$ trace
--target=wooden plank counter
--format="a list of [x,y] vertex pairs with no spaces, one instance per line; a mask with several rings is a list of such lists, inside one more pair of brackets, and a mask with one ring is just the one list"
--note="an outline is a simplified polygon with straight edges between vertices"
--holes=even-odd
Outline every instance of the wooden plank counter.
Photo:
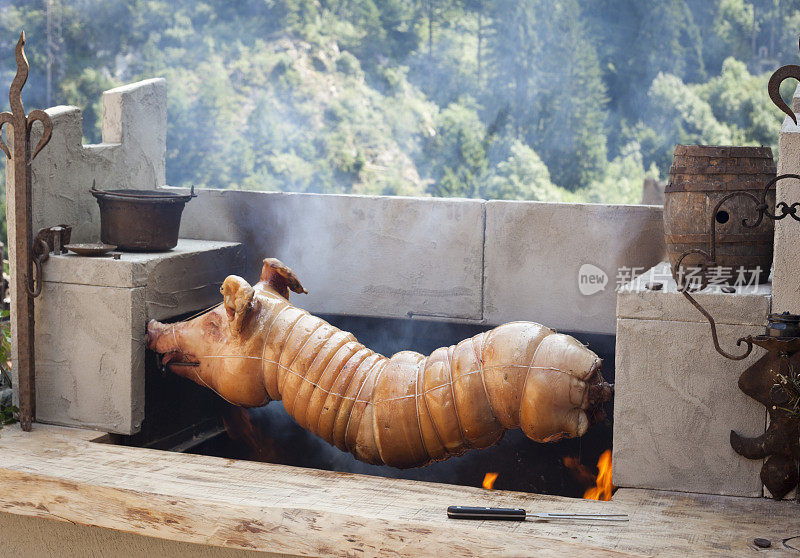
[[[331,555],[548,556],[755,555],[759,550],[752,546],[753,537],[772,539],[770,554],[797,554],[783,547],[782,540],[800,534],[800,505],[789,502],[626,489],[618,491],[611,503],[391,479],[109,445],[94,442],[96,432],[35,424],[33,432],[23,434],[17,425],[0,429],[0,512],[51,519],[173,541],[289,555]],[[451,504],[520,507],[533,511],[628,513],[629,523],[513,522],[481,522],[448,520],[444,512]]]

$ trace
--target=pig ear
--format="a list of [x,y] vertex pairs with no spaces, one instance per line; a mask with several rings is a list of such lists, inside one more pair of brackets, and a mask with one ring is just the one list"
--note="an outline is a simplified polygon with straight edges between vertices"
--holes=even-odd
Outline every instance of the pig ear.
[[229,326],[234,336],[239,334],[246,320],[253,309],[253,302],[255,291],[243,278],[232,275],[225,279],[220,290],[224,298],[224,305],[229,321]]
[[274,292],[288,300],[289,298],[289,290],[299,294],[308,292],[301,285],[299,280],[293,271],[279,260],[274,258],[268,258],[263,260],[263,266],[260,278],[260,281],[267,283]]

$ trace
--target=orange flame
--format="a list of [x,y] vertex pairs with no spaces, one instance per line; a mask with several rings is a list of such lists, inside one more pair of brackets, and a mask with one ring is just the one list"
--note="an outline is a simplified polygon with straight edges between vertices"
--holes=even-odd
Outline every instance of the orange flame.
[[612,483],[612,455],[610,449],[603,452],[598,461],[598,475],[596,481],[596,486],[588,489],[584,494],[584,499],[601,500],[607,501],[611,499],[615,487]]
[[488,490],[492,490],[495,482],[500,473],[490,472],[486,473],[484,479],[482,483],[482,487]]

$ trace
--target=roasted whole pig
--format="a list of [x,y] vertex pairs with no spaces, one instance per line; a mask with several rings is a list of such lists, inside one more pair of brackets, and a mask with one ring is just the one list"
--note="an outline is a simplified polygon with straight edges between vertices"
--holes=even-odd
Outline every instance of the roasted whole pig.
[[282,400],[287,412],[304,428],[365,462],[410,468],[497,443],[506,430],[521,427],[529,438],[542,442],[583,435],[592,422],[602,417],[602,403],[611,399],[611,389],[600,374],[601,358],[576,340],[533,322],[507,323],[451,346],[437,349],[429,356],[406,350],[388,358],[365,347],[353,337],[288,302],[289,292],[306,293],[294,273],[277,259],[265,259],[260,281],[254,287],[238,276],[228,276],[220,289],[225,300],[211,311],[184,322],[169,324],[150,321],[147,334],[147,348],[163,355],[162,362],[174,372],[211,389],[232,404],[247,407],[263,406],[273,400]]

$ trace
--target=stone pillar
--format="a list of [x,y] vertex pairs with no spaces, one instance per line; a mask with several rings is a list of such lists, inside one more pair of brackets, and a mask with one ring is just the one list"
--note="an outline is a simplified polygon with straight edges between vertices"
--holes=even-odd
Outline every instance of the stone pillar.
[[[94,179],[100,189],[123,188],[144,189],[164,185],[166,142],[166,81],[158,77],[111,90],[104,95],[103,135],[104,143],[93,145],[82,145],[82,116],[78,107],[60,106],[47,109],[53,125],[51,140],[31,164],[33,233],[44,227],[65,224],[73,226],[72,242],[92,242],[100,240],[99,207],[89,192]],[[6,212],[9,225],[9,262],[15,258],[14,200],[10,198]],[[18,355],[16,342],[12,346],[12,380],[16,386],[14,371],[18,369]],[[42,128],[37,125],[32,128],[31,141],[34,146],[39,140]],[[13,184],[13,165],[6,165],[6,181]],[[12,307],[12,330],[16,331],[17,317]],[[42,302],[36,300],[37,311]]]
[[[773,308],[775,312],[789,311],[796,314],[800,313],[800,242],[800,222],[788,217],[775,223],[775,237],[773,267]],[[800,128],[787,116],[784,120],[780,133],[777,157],[777,171],[779,175],[789,173],[800,174]],[[790,205],[800,201],[800,181],[795,179],[786,179],[778,182],[776,189],[776,203],[783,201]],[[791,105],[796,114],[800,108],[800,86],[797,87]]]
[[36,302],[35,348],[38,422],[97,429],[120,434],[133,434],[139,431],[144,417],[145,373],[145,330],[148,319],[164,319],[196,311],[219,302],[219,287],[227,275],[244,273],[244,256],[241,244],[181,239],[175,249],[162,253],[124,253],[120,259],[79,257],[73,254],[52,255],[44,265],[44,285],[41,297]]
[[[740,373],[764,353],[757,347],[746,360],[733,362],[718,354],[713,346],[710,326],[703,316],[680,294],[670,274],[668,264],[664,262],[618,293],[614,417],[613,474],[616,486],[743,496],[761,496],[762,490],[759,474],[762,461],[746,459],[735,453],[729,443],[730,429],[748,437],[762,434],[765,430],[766,412],[764,407],[739,390],[737,383]],[[770,284],[739,288],[732,294],[705,291],[694,296],[715,318],[721,346],[732,354],[742,352],[735,340],[746,335],[763,333],[767,315],[770,311]],[[663,283],[663,291],[650,291],[642,285],[651,279]]]

